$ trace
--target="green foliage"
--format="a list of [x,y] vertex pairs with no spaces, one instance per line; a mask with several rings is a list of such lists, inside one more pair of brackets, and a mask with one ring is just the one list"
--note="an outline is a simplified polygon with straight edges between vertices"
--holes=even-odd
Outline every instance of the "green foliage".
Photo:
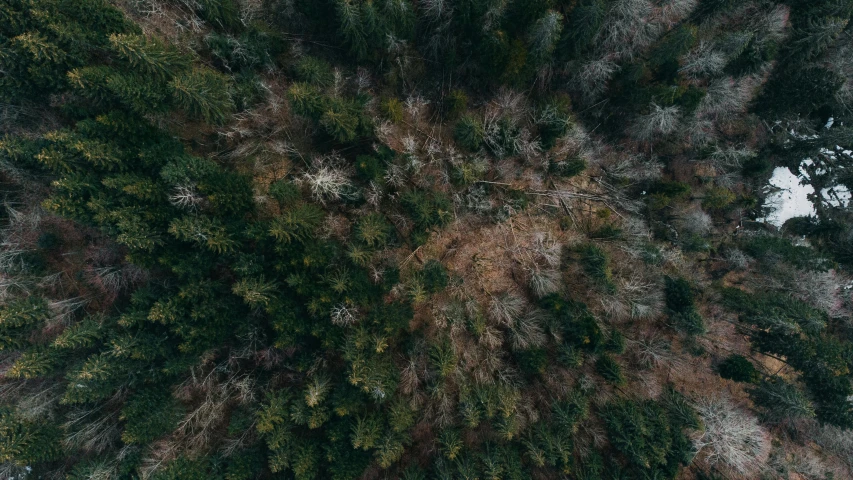
[[796,245],[786,238],[769,235],[756,235],[745,238],[741,243],[741,248],[748,254],[756,258],[772,262],[780,258],[784,261],[800,269],[819,271],[824,271],[832,268],[832,262],[822,257],[813,249],[800,245]]
[[843,427],[853,424],[853,404],[847,399],[853,392],[850,378],[853,365],[850,344],[840,339],[827,329],[826,314],[781,293],[767,293],[759,295],[751,295],[735,289],[727,289],[723,291],[725,304],[740,313],[740,320],[746,327],[755,350],[781,358],[799,372],[802,383],[813,400],[816,417],[820,421]]
[[683,198],[689,195],[691,190],[689,185],[680,182],[668,181],[657,181],[649,187],[646,192],[649,197],[649,206],[654,210],[659,210],[668,207],[672,202]]
[[751,397],[755,403],[762,411],[765,418],[772,422],[783,422],[798,419],[815,417],[815,410],[811,402],[798,387],[779,377],[775,377],[768,379],[764,379],[754,387],[748,390]]
[[357,418],[353,424],[352,431],[352,442],[353,448],[365,450],[369,450],[375,447],[378,443],[382,435],[382,425],[375,416]]
[[385,117],[393,123],[398,124],[402,122],[404,117],[404,111],[402,102],[396,98],[389,98],[382,101],[381,106],[382,112]]
[[[293,110],[298,114],[312,118],[327,136],[337,142],[342,143],[352,142],[360,136],[369,134],[372,130],[370,119],[364,113],[363,98],[348,98],[340,97],[336,94],[324,95],[321,88],[311,83],[295,83],[288,89],[287,96]],[[307,71],[306,75],[315,75]]]
[[264,277],[258,278],[245,278],[233,285],[232,290],[234,294],[241,297],[245,303],[254,308],[268,308],[270,307],[278,287],[275,282],[265,281]]
[[401,198],[402,205],[414,222],[417,234],[414,238],[417,243],[421,243],[426,240],[425,236],[431,229],[444,226],[452,219],[452,211],[450,202],[448,198],[439,192],[410,191],[405,193]]
[[551,162],[549,165],[549,172],[560,177],[572,177],[576,176],[585,170],[587,167],[586,161],[580,158],[569,158],[559,162]]
[[697,37],[697,27],[687,24],[683,24],[668,33],[656,46],[653,50],[651,56],[651,64],[658,69],[658,77],[671,80],[675,78],[679,67],[679,57],[686,53],[692,48],[696,41]]
[[759,373],[750,361],[741,355],[736,354],[732,354],[723,361],[717,368],[719,373],[722,378],[729,379],[739,382],[752,383],[756,382],[759,378]]
[[462,90],[458,89],[455,89],[450,91],[444,100],[444,117],[450,120],[454,120],[458,118],[468,110],[469,98],[467,94]]
[[465,115],[457,122],[454,131],[454,137],[457,143],[463,148],[469,151],[474,152],[478,151],[483,145],[485,137],[485,132],[482,123],[474,117],[470,115]]
[[591,244],[587,244],[577,248],[580,257],[580,261],[585,273],[598,285],[607,290],[613,290],[615,287],[612,282],[612,274],[609,255],[598,246]]
[[288,206],[298,201],[301,197],[299,186],[292,182],[285,180],[280,180],[270,185],[269,194],[282,206]]
[[449,278],[446,270],[442,264],[436,260],[429,260],[424,265],[423,269],[419,273],[419,277],[425,288],[428,292],[433,293],[443,290],[448,284]]
[[0,90],[4,98],[26,98],[46,103],[46,96],[60,91],[66,87],[66,72],[88,62],[107,48],[110,34],[129,34],[138,32],[138,28],[124,18],[120,11],[102,0],[82,3],[41,0],[9,2],[3,6],[4,15],[9,19],[4,19],[1,40],[4,75],[0,76]]
[[666,305],[668,309],[674,312],[681,313],[691,310],[695,308],[694,301],[694,290],[686,280],[679,278],[666,277],[665,282]]
[[711,243],[701,235],[689,233],[681,236],[679,242],[683,250],[689,252],[709,252],[712,248]]
[[546,349],[542,348],[531,348],[533,349],[522,350],[515,353],[517,359],[520,367],[523,372],[529,375],[544,374],[548,365],[548,353]]
[[318,87],[305,83],[295,83],[287,90],[287,97],[291,106],[296,113],[308,117],[314,117],[319,118],[323,108],[324,100]]
[[678,473],[679,465],[686,465],[692,457],[692,445],[684,430],[695,427],[685,422],[672,403],[659,403],[652,400],[638,401],[622,399],[606,406],[602,415],[606,426],[611,444],[625,461],[628,472],[648,478],[664,478],[673,479]]
[[181,417],[182,409],[166,390],[152,388],[138,392],[122,408],[120,419],[125,422],[124,429],[121,435],[122,441],[126,444],[146,445],[157,438],[170,433],[175,429]]
[[574,351],[580,349],[592,352],[599,352],[603,349],[606,339],[595,318],[585,304],[565,299],[556,294],[552,294],[540,299],[540,306],[560,323],[556,330],[565,340],[568,345],[563,345],[572,349],[570,357],[574,357]]
[[[836,1],[754,5],[755,29],[727,15],[737,1],[702,0],[691,13],[670,2],[645,13],[608,1],[387,0],[197,1],[179,4],[178,35],[160,40],[157,28],[140,29],[104,0],[8,0],[0,5],[0,179],[4,193],[0,347],[7,358],[7,391],[0,406],[0,461],[31,476],[80,478],[227,479],[281,478],[346,480],[365,477],[518,479],[535,478],[674,478],[691,454],[686,430],[700,428],[689,401],[668,387],[656,401],[621,398],[607,405],[582,381],[578,391],[556,390],[552,399],[537,394],[566,369],[582,369],[587,358],[615,393],[631,373],[610,355],[622,355],[627,340],[580,302],[555,294],[509,306],[507,322],[496,322],[472,296],[497,295],[477,256],[472,270],[459,262],[468,250],[436,232],[461,214],[459,234],[520,212],[532,218],[559,206],[542,203],[544,184],[588,172],[574,187],[594,188],[620,216],[587,228],[590,237],[606,240],[608,247],[587,244],[569,251],[595,289],[570,292],[590,303],[616,291],[612,274],[615,248],[658,268],[666,263],[658,246],[622,241],[634,236],[632,202],[646,192],[652,229],[667,228],[670,207],[690,196],[690,186],[676,181],[700,173],[686,158],[710,159],[714,149],[748,145],[769,168],[844,146],[847,131],[835,126],[811,135],[830,116],[847,125],[845,80],[837,46],[851,12]],[[769,291],[753,294],[724,292],[754,349],[790,363],[790,376],[759,380],[743,361],[724,361],[722,376],[755,382],[749,393],[768,422],[804,417],[848,428],[852,423],[849,327],[798,300]],[[634,161],[635,142],[624,142],[624,123],[654,105],[678,107],[687,122],[665,141],[643,146],[664,165],[663,178]],[[298,163],[282,159],[298,148],[300,158],[342,158],[341,171],[359,175],[340,203],[319,204],[302,191],[315,186]],[[797,268],[822,271],[836,266],[807,247],[751,235],[738,235],[737,244],[765,267],[781,260]],[[844,211],[819,204],[820,221],[796,225],[829,258],[845,259],[847,232]],[[669,322],[691,336],[705,331],[693,290],[683,279],[666,279]],[[587,418],[607,427],[609,449],[575,448],[576,431]],[[736,200],[729,190],[710,187],[702,205],[723,214]],[[420,254],[452,262],[453,272],[475,272],[478,284],[439,293],[473,279],[452,277],[438,259],[413,268]],[[672,238],[672,249],[714,251],[710,236]],[[152,474],[143,460],[165,440],[178,447]],[[408,122],[400,92],[426,95],[426,109]],[[389,147],[411,136],[425,152],[398,157]],[[742,81],[765,78],[757,102]],[[471,157],[457,155],[445,141],[448,132]],[[401,255],[429,242],[429,248],[397,266]],[[268,79],[281,70],[294,80],[284,87]],[[512,220],[512,237],[536,233]],[[791,31],[779,34],[784,12],[790,12]],[[687,67],[698,58],[711,64],[702,72]],[[377,114],[393,123],[373,131]],[[759,172],[763,165],[743,164],[745,172]],[[277,104],[283,87],[290,109]],[[830,178],[846,180],[843,164]],[[734,167],[720,163],[719,176]],[[517,188],[492,188],[507,181]]]
[[704,321],[695,306],[694,299],[695,293],[689,282],[681,278],[665,277],[665,296],[666,306],[669,312],[672,323],[676,328],[689,335],[699,335],[705,333]]
[[229,84],[227,77],[209,70],[195,69],[185,74],[176,77],[170,82],[170,86],[173,90],[176,104],[189,113],[212,123],[220,123],[224,122],[233,109],[234,105],[228,90]]
[[218,254],[227,253],[233,251],[237,244],[230,233],[225,226],[213,219],[205,217],[184,216],[184,217],[173,220],[169,226],[168,232],[178,239],[187,242],[192,242],[205,247]]
[[679,330],[688,335],[701,335],[706,333],[706,329],[703,318],[701,316],[695,309],[685,311],[672,313],[670,316],[672,324]]
[[328,134],[337,141],[343,143],[352,141],[356,138],[359,119],[353,114],[352,110],[341,104],[332,104],[321,116],[319,125],[323,126]]
[[198,3],[197,13],[205,20],[221,28],[232,29],[236,29],[240,25],[239,12],[240,7],[236,0],[199,0]]
[[372,181],[377,182],[381,181],[385,171],[385,168],[381,161],[376,156],[360,155],[356,159],[356,168],[361,177],[368,181]]
[[626,346],[626,340],[624,335],[618,330],[614,329],[611,333],[605,345],[606,350],[615,354],[623,354]]
[[[350,475],[358,476],[364,469],[365,464],[358,459],[364,457],[344,452],[353,452],[353,448],[370,448],[377,443],[382,426],[376,416],[367,415],[358,418],[351,423],[349,419],[330,420],[322,403],[312,407],[307,406],[305,402],[282,391],[268,392],[266,401],[257,414],[256,429],[266,443],[270,451],[268,467],[273,473],[290,472],[297,478],[315,478],[323,472],[334,471],[350,471]],[[329,421],[333,422],[328,427],[329,438],[323,441],[316,431],[320,424]],[[321,442],[326,444],[328,457],[321,456]]]
[[63,349],[78,349],[90,347],[103,337],[105,333],[105,326],[98,318],[88,317],[82,321],[68,328],[55,338],[52,344],[52,348]]
[[212,32],[204,37],[204,43],[210,51],[217,66],[223,70],[240,73],[247,76],[252,76],[252,70],[263,67],[270,68],[274,66],[276,57],[285,51],[284,41],[279,36],[267,30],[256,28],[251,28],[238,35],[226,34],[218,32]]
[[465,161],[456,166],[451,173],[451,179],[456,183],[463,186],[468,186],[482,178],[484,173],[485,167],[482,163],[474,161]]
[[823,18],[809,18],[806,27],[796,32],[797,39],[790,43],[790,55],[799,61],[808,61],[813,60],[819,56],[834,44],[838,37],[848,24],[849,19],[845,18],[821,17]]
[[202,480],[210,477],[210,469],[213,463],[209,457],[203,457],[195,459],[191,459],[182,455],[164,465],[164,468],[156,472],[153,478],[157,480]]
[[109,36],[109,41],[112,48],[125,63],[131,68],[162,81],[170,79],[187,70],[190,65],[189,58],[173,47],[164,45],[156,40],[152,40],[140,35],[122,35],[114,34]]
[[727,209],[736,199],[736,195],[729,189],[722,187],[714,187],[707,190],[702,201],[702,206],[706,209],[714,211],[721,211]]
[[352,53],[359,58],[364,58],[367,54],[368,49],[365,29],[362,24],[361,11],[361,4],[350,0],[335,0],[336,10],[340,27],[340,35],[349,46]]
[[708,0],[699,7],[697,13],[700,16],[711,16],[712,14],[725,12],[738,5],[737,0]]
[[293,241],[304,242],[311,238],[314,232],[320,225],[324,217],[324,213],[320,208],[315,205],[309,204],[298,204],[285,211],[271,223],[269,233],[273,237],[278,241],[287,244]]
[[4,408],[0,413],[0,461],[10,463],[20,467],[25,467],[55,460],[61,458],[62,452],[60,441],[62,433],[57,426],[46,420],[30,421],[19,418],[11,412]]
[[39,326],[50,317],[50,313],[47,302],[44,298],[36,296],[30,296],[24,298],[11,301],[0,307],[0,350],[17,349],[26,345],[30,331]]
[[264,458],[261,452],[254,449],[239,452],[230,459],[226,468],[225,476],[225,480],[250,480],[256,478],[261,475],[264,469]]
[[601,355],[595,363],[596,371],[607,381],[615,385],[620,386],[625,384],[625,379],[622,371],[622,367],[609,355]]
[[458,358],[453,348],[450,344],[445,343],[445,344],[434,346],[430,353],[430,356],[434,369],[440,377],[447,377],[456,371],[458,361]]
[[564,40],[575,54],[579,54],[592,46],[595,37],[602,25],[607,11],[605,0],[582,0],[572,11],[565,33]]
[[[558,139],[565,135],[574,124],[574,120],[571,113],[571,98],[566,95],[554,95],[545,102],[540,108],[536,119],[542,144],[543,150],[549,150],[554,147]],[[567,159],[563,162],[555,162],[558,163],[573,162],[573,160]]]
[[835,101],[835,96],[844,83],[844,78],[832,70],[808,62],[800,64],[790,70],[781,72],[770,81],[763,91],[759,104],[762,110],[770,111],[779,114],[784,114],[790,112],[811,112]]
[[391,235],[392,227],[381,213],[371,213],[360,218],[355,227],[355,237],[361,242],[370,248],[381,247],[387,244]]
[[569,368],[576,368],[583,365],[583,357],[581,352],[573,347],[568,345],[561,345],[558,352],[557,361],[562,365]]
[[458,431],[456,430],[443,430],[438,439],[439,447],[443,455],[449,460],[455,460],[461,453],[464,447],[462,440]]
[[50,376],[61,363],[62,359],[61,353],[38,346],[29,349],[21,353],[12,366],[8,370],[6,374],[7,378],[24,379],[33,379]]
[[593,231],[589,232],[588,237],[592,239],[603,239],[607,240],[618,239],[622,234],[622,230],[610,224],[607,224]]

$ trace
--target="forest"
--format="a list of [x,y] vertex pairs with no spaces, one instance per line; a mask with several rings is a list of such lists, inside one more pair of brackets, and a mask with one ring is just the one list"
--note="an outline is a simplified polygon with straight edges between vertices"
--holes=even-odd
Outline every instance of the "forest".
[[[853,478],[853,24],[853,0],[0,0],[0,479],[137,480],[837,480]],[[809,192],[800,213],[772,223],[774,178],[780,172],[794,175]]]

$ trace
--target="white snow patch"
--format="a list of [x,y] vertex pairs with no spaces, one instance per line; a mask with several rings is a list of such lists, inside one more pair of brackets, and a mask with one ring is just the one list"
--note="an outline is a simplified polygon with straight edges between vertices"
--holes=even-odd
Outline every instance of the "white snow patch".
[[788,168],[782,167],[776,167],[769,181],[770,186],[776,189],[767,196],[765,205],[771,208],[766,218],[758,220],[780,227],[788,219],[800,216],[806,216],[815,214],[815,208],[807,196],[814,193],[814,188],[810,185],[800,183],[803,178],[792,174]]
[[828,199],[828,203],[833,206],[840,207],[845,207],[849,206],[851,198],[851,193],[845,185],[836,185],[836,186],[822,190],[823,197]]
[[[813,161],[807,157],[801,164],[798,175],[792,174],[788,168],[782,167],[775,168],[768,184],[775,189],[766,198],[765,206],[771,209],[766,218],[758,220],[780,227],[789,219],[801,216],[815,215],[815,208],[807,196],[815,192],[814,188],[808,183],[809,176],[803,167],[812,165]],[[851,193],[844,184],[821,190],[822,196],[831,206],[844,207],[850,205]]]

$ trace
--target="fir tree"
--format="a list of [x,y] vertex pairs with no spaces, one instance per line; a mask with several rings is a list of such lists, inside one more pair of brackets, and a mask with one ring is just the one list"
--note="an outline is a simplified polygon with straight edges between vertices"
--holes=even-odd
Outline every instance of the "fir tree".
[[209,70],[196,69],[182,75],[174,77],[170,83],[176,105],[188,112],[212,123],[220,123],[224,121],[234,108],[233,101],[230,96],[227,78]]

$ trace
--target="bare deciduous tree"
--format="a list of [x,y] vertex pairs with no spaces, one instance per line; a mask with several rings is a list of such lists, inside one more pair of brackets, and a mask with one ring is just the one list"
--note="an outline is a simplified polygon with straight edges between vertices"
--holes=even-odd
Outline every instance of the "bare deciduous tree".
[[619,68],[617,64],[612,58],[604,57],[587,62],[578,69],[575,77],[575,81],[587,102],[591,102],[605,92],[609,81]]
[[678,356],[672,351],[670,343],[662,336],[654,332],[646,335],[637,340],[629,340],[633,357],[640,367],[645,368],[654,368],[664,366],[668,366],[672,367],[678,360]]
[[662,23],[669,27],[679,22],[685,18],[695,9],[699,2],[699,0],[669,0],[662,2],[659,15]]
[[330,156],[319,159],[315,162],[317,168],[303,174],[302,179],[308,185],[314,199],[319,202],[324,204],[330,201],[336,201],[341,199],[347,194],[347,190],[352,186],[349,176],[341,165],[337,156]]
[[495,322],[501,325],[512,325],[520,318],[526,305],[524,298],[514,293],[506,293],[493,298],[489,311],[490,316]]
[[750,257],[740,250],[735,248],[730,248],[725,251],[724,256],[727,263],[733,268],[739,270],[743,270],[747,269],[751,260]]
[[[650,157],[638,154],[621,154],[614,156],[613,160],[601,165],[606,168],[607,175],[613,178],[635,182],[660,178],[664,164],[656,157]],[[629,202],[628,198],[621,198],[620,196],[623,192],[612,185],[599,181],[599,184],[614,203],[621,202]]]
[[812,439],[820,446],[834,453],[846,463],[849,468],[853,468],[853,430],[846,430],[830,425],[820,425],[816,420],[809,420],[800,427],[805,437]]
[[249,26],[262,12],[263,4],[263,0],[238,0],[238,3],[240,11],[240,20],[243,25]]
[[721,72],[727,63],[725,56],[720,52],[716,50],[708,43],[704,42],[700,42],[698,46],[682,57],[681,62],[682,65],[679,71],[683,73],[689,78],[696,80],[697,79],[710,77]]
[[681,214],[678,219],[678,225],[684,230],[690,233],[703,236],[709,234],[713,227],[713,221],[710,215],[703,211],[700,207],[696,206]]
[[678,127],[680,120],[680,108],[676,106],[662,107],[656,104],[652,103],[648,114],[640,116],[635,122],[632,131],[633,136],[641,141],[650,141],[661,135],[667,135],[674,132]]
[[235,404],[245,404],[254,400],[254,382],[249,376],[233,373],[221,375],[229,370],[225,364],[212,367],[207,372],[193,368],[191,376],[176,388],[175,396],[185,401],[192,399],[200,400],[195,409],[185,416],[176,429],[174,439],[190,452],[197,452],[206,448],[213,443],[219,440],[215,434],[226,417],[229,407]]
[[835,270],[825,272],[813,271],[798,271],[796,275],[787,276],[789,286],[795,293],[799,297],[816,308],[834,316],[841,316],[847,312],[843,312],[843,303],[839,295],[842,291],[842,286],[850,283],[848,279],[841,277]]
[[419,3],[420,9],[427,17],[434,18],[439,18],[445,15],[451,9],[448,0],[423,0]]
[[653,3],[648,0],[619,0],[613,5],[603,26],[598,35],[601,46],[600,50],[616,55],[620,60],[633,58],[636,53],[644,50],[651,45],[662,31],[661,25],[652,19],[656,12]]
[[730,146],[724,147],[717,144],[711,154],[711,160],[720,167],[733,167],[740,168],[744,161],[754,158],[757,154],[756,152],[748,148],[743,147],[739,148]]
[[51,317],[47,322],[51,324],[59,324],[68,325],[70,322],[74,313],[81,309],[89,302],[86,298],[79,297],[49,302],[48,306],[51,313]]
[[530,34],[531,52],[534,56],[543,57],[550,55],[559,39],[562,28],[562,24],[563,16],[557,12],[553,10],[549,11],[535,23]]
[[119,427],[118,411],[102,411],[106,406],[102,406],[89,409],[81,409],[73,411],[68,414],[68,420],[63,425],[63,429],[67,432],[62,442],[68,447],[96,453],[100,453],[107,449],[119,438],[121,431]]
[[542,346],[547,340],[541,325],[542,317],[542,313],[534,310],[520,317],[508,327],[510,332],[509,338],[513,348],[519,350]]
[[331,320],[334,325],[341,326],[347,326],[355,324],[358,320],[358,312],[356,308],[348,306],[345,304],[341,304],[331,309]]
[[770,439],[768,434],[759,424],[757,418],[736,406],[728,399],[721,397],[703,398],[696,404],[696,409],[704,425],[704,430],[694,438],[694,445],[698,455],[710,465],[729,470],[739,475],[751,477],[761,470],[770,452]]
[[529,285],[533,293],[540,298],[556,292],[559,288],[560,284],[560,272],[552,268],[542,268],[537,265],[528,268],[529,281]]
[[704,117],[714,120],[725,120],[743,112],[754,92],[754,82],[749,78],[734,79],[729,77],[716,80],[710,84],[706,95],[702,100],[696,112],[696,116],[700,118]]

